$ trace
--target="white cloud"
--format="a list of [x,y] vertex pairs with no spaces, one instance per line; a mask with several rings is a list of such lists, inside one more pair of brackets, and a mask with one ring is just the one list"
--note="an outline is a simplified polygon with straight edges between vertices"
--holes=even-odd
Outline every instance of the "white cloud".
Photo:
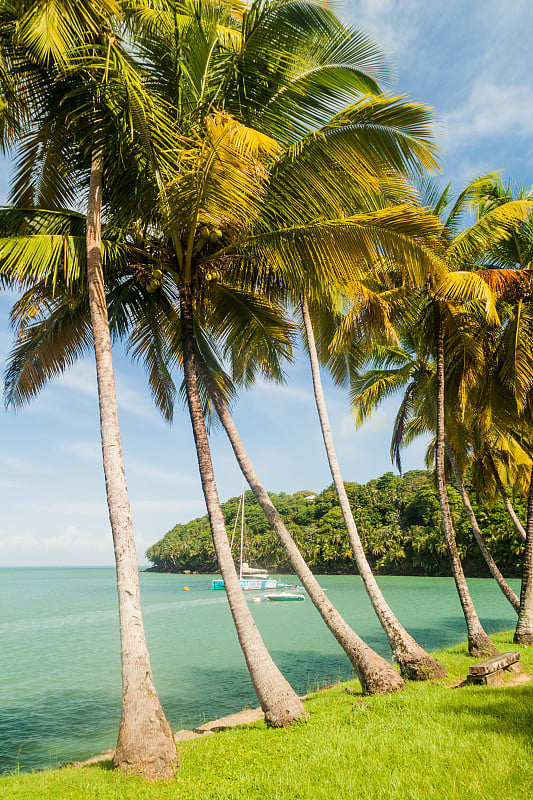
[[61,450],[66,453],[86,461],[90,461],[101,460],[102,456],[100,444],[96,442],[87,442],[79,441],[77,442],[71,442],[63,443],[60,447]]
[[187,484],[196,483],[198,479],[197,474],[179,472],[165,469],[140,460],[128,458],[126,464],[126,469],[127,473],[134,473],[142,477],[158,481],[162,481],[177,484]]
[[0,455],[0,465],[2,465],[9,470],[26,473],[30,472],[51,474],[51,470],[48,466],[44,466],[33,460],[25,460],[15,456],[4,455]]
[[350,22],[356,26],[367,30],[387,54],[393,55],[396,60],[401,55],[403,61],[412,54],[415,49],[413,45],[420,33],[420,15],[426,3],[421,0],[361,0],[349,6],[348,15]]
[[[139,459],[130,458],[126,458],[126,471],[127,475],[134,474],[153,481],[160,482],[166,482],[177,485],[180,484],[189,484],[197,482],[197,475],[189,473],[168,470],[164,468]],[[60,447],[62,451],[81,459],[85,461],[95,462],[96,461],[100,462],[102,458],[101,448],[99,442],[90,442],[79,441],[63,443]]]
[[45,514],[53,514],[77,516],[98,516],[103,515],[107,516],[107,505],[105,501],[73,501],[71,502],[45,503],[28,503],[28,502],[17,504],[17,507],[23,508],[27,511],[32,511]]
[[445,114],[445,146],[449,151],[466,146],[474,148],[483,146],[486,140],[509,137],[510,146],[518,139],[530,138],[533,134],[533,89],[528,85],[505,86],[480,79],[475,81],[465,102],[459,107]]
[[96,377],[95,366],[93,362],[88,360],[84,360],[77,363],[74,367],[63,374],[56,384],[65,387],[87,396],[95,398],[97,397]]
[[[125,411],[145,419],[151,419],[158,418],[158,413],[148,395],[148,390],[140,391],[135,388],[129,378],[125,377],[122,373],[115,371],[116,390],[119,413]],[[87,359],[77,363],[71,370],[62,375],[57,385],[70,389],[87,397],[97,399],[97,386],[95,365],[92,360]]]
[[362,437],[370,435],[372,436],[386,432],[391,432],[394,418],[392,413],[388,409],[381,407],[374,411],[369,419],[358,429],[356,429],[355,420],[351,414],[346,414],[342,416],[338,425],[338,435],[344,439],[348,437]]
[[134,515],[148,513],[152,514],[157,513],[186,513],[193,516],[205,513],[205,508],[203,500],[199,499],[181,500],[143,500],[131,502]]
[[282,398],[290,399],[299,402],[309,403],[312,392],[311,388],[307,389],[301,389],[292,384],[280,384],[273,381],[268,381],[263,379],[259,379],[254,386],[254,390],[261,393]]
[[90,535],[74,526],[69,526],[62,533],[51,536],[41,535],[37,536],[31,532],[24,532],[12,535],[0,531],[0,550],[27,551],[34,552],[51,550],[66,551],[84,551],[88,550],[102,552],[110,549],[110,535]]

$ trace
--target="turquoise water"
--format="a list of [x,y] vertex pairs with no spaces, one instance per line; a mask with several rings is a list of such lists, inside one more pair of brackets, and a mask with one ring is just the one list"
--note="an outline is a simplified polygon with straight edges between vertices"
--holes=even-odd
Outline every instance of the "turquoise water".
[[[115,745],[120,715],[120,653],[114,572],[113,568],[5,569],[0,569],[0,771],[42,769],[72,760],[82,760]],[[209,591],[210,577],[141,573],[141,585],[145,626],[157,691],[173,730],[191,727],[257,703],[236,638],[224,593]],[[309,599],[303,603],[249,603],[255,619],[274,660],[299,693],[354,675],[350,663],[322,622]],[[438,649],[466,639],[466,631],[453,579],[384,577],[378,580],[389,602],[406,627],[425,648]],[[368,644],[389,658],[390,652],[358,576],[326,576],[319,578],[334,604]],[[516,615],[492,580],[472,579],[469,583],[477,610],[488,632],[514,627]],[[518,593],[519,581],[510,581]]]

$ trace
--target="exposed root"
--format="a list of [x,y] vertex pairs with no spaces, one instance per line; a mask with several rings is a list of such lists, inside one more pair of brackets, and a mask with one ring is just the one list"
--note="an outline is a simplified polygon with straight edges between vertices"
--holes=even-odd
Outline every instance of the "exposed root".
[[513,639],[514,642],[526,645],[533,645],[533,633],[515,631]]
[[405,687],[405,682],[401,675],[387,662],[384,662],[387,667],[379,666],[365,670],[365,675],[359,675],[363,693],[366,695],[385,694],[401,690]]
[[443,679],[447,674],[447,670],[435,659],[426,653],[419,655],[407,654],[397,655],[397,662],[400,668],[401,674],[405,679],[413,681],[421,681]]
[[483,632],[468,636],[468,650],[470,655],[476,658],[487,658],[496,655],[500,655],[498,650],[488,636]]
[[294,693],[292,696],[288,695],[281,700],[274,703],[269,703],[268,708],[263,707],[265,720],[270,726],[278,728],[287,727],[297,721],[305,721],[309,719],[309,715],[305,710],[299,697]]
[[265,713],[265,720],[267,724],[273,727],[280,728],[287,727],[298,721],[306,722],[309,718],[309,714],[303,710],[303,713],[298,714],[290,713],[287,709],[286,713],[273,715],[269,713]]

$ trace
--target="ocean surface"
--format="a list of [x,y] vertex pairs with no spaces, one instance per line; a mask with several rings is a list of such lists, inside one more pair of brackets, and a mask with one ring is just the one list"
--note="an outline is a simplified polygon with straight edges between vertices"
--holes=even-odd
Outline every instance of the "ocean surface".
[[[0,568],[0,772],[48,768],[72,760],[83,760],[115,745],[120,715],[120,652],[114,568]],[[173,730],[192,726],[245,708],[258,706],[235,634],[225,594],[209,590],[211,577],[140,573],[145,628],[157,691]],[[309,599],[302,603],[250,603],[254,618],[275,661],[299,694],[353,676],[351,664],[322,622]],[[379,583],[392,608],[421,645],[432,651],[466,640],[466,630],[453,579],[442,578],[381,577]],[[390,659],[388,644],[367,599],[359,576],[322,576],[319,580],[340,612],[371,647]],[[476,608],[488,633],[514,627],[516,616],[492,579],[470,579],[469,584]],[[519,593],[519,581],[511,581],[515,591]]]

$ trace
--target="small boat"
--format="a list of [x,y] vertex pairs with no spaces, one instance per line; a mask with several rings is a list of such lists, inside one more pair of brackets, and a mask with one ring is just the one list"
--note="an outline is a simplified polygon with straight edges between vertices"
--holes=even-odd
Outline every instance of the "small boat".
[[283,602],[294,601],[305,601],[305,595],[285,592],[281,592],[277,593],[269,593],[264,596],[270,601],[279,601]]
[[[239,580],[241,588],[245,591],[258,591],[274,589],[294,589],[295,585],[285,583],[271,577],[266,569],[250,567],[248,563],[243,560],[244,536],[244,507],[245,491],[243,485],[243,491],[241,496],[239,502],[231,544],[232,547],[237,525],[240,515],[241,519],[240,557],[239,564]],[[211,589],[216,590],[225,590],[224,580],[221,578],[214,578],[211,583]]]

